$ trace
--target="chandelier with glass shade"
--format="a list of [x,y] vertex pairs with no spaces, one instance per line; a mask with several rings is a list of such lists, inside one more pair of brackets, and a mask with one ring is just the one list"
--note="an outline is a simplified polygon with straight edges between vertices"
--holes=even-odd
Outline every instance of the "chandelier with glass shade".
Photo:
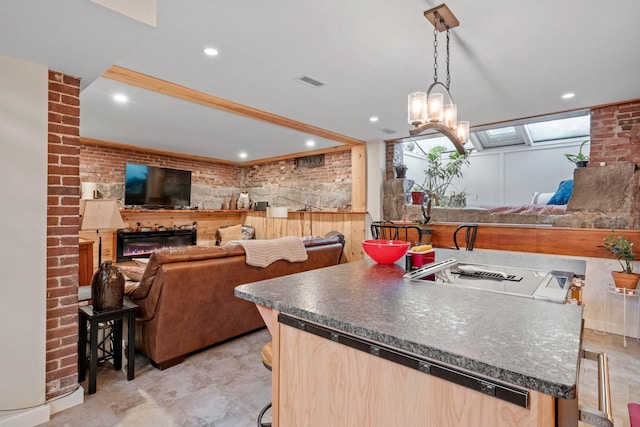
[[[457,109],[450,92],[450,57],[449,53],[450,39],[450,29],[459,26],[459,21],[444,3],[424,12],[424,16],[434,25],[434,80],[426,92],[415,92],[408,95],[408,122],[415,127],[410,130],[410,136],[420,135],[430,130],[442,133],[452,142],[460,154],[467,154],[464,145],[469,139],[469,121],[457,121]],[[446,83],[438,81],[438,33],[446,30]],[[448,98],[446,105],[443,93],[436,93],[432,91],[440,85]]]

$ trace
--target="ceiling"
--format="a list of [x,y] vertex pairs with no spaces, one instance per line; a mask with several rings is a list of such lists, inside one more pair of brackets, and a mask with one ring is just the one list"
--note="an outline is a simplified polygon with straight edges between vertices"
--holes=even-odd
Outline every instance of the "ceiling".
[[[89,0],[3,0],[0,4],[0,54],[44,64],[51,69],[82,77],[80,137],[236,162],[250,162],[368,141],[406,137],[410,127],[406,121],[407,93],[426,90],[433,79],[433,27],[421,14],[441,0],[213,0],[157,0],[156,27],[131,18]],[[640,42],[640,2],[625,0],[542,0],[535,2],[495,0],[450,0],[446,3],[462,24],[451,32],[451,91],[458,106],[458,117],[476,126],[639,98]],[[304,75],[327,84],[317,89],[295,79]],[[116,93],[126,94],[130,102],[118,105],[111,98]],[[214,47],[220,53],[212,58],[203,54],[204,47]],[[218,105],[236,108],[240,115],[212,107]],[[440,52],[440,77],[444,75],[444,48]],[[560,96],[573,91],[576,97],[566,100]],[[137,0],[143,5],[153,5],[153,0]],[[376,123],[369,122],[371,115],[380,118]],[[310,138],[316,146],[305,145]]]

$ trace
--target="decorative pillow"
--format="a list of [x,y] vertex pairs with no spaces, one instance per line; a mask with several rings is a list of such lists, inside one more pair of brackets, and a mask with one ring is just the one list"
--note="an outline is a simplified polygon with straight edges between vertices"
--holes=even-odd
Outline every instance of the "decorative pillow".
[[571,197],[572,192],[573,180],[565,180],[560,183],[556,192],[546,205],[566,205]]
[[255,239],[255,228],[252,226],[243,225],[241,229],[242,239],[245,240],[251,240]]
[[536,204],[541,205],[546,205],[553,196],[556,193],[550,193],[534,192],[531,204],[536,205]]
[[230,241],[235,240],[242,240],[242,224],[231,226],[222,228],[222,227],[217,230],[220,235],[220,246],[223,246]]

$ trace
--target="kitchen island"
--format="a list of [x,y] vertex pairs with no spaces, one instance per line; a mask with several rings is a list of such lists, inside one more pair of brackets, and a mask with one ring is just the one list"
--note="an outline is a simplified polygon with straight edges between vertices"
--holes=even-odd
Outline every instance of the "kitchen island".
[[[439,283],[403,280],[404,268],[400,265],[379,265],[369,261],[360,261],[236,287],[236,296],[256,303],[273,337],[273,424],[281,427],[319,425],[352,426],[556,426],[556,411],[577,413],[576,393],[582,329],[582,307],[469,289]],[[564,270],[584,274],[584,264],[580,261],[486,251],[470,252],[437,250],[437,260],[454,257],[498,264]]]

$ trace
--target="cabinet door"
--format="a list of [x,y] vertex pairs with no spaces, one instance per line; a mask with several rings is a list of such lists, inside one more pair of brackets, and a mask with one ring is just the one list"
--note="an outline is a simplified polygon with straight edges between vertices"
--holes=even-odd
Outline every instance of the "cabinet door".
[[82,286],[90,285],[93,273],[93,241],[81,239],[79,243],[79,285]]
[[280,323],[279,330],[278,356],[273,358],[279,365],[279,369],[274,371],[278,376],[277,414],[280,427],[291,427],[318,425],[353,427],[365,426],[374,427],[398,426],[409,427],[512,426],[549,427],[555,424],[554,408],[555,404],[552,396],[529,390],[529,408],[524,408],[404,366],[299,330]]

